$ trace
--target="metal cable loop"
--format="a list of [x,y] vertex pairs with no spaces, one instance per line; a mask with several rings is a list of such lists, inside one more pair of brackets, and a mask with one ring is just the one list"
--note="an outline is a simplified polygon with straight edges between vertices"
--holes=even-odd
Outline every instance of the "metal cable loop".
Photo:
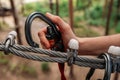
[[[13,49],[12,50],[14,51],[12,51],[14,54],[15,55],[29,59],[40,61],[51,62],[65,63],[67,60],[66,58],[52,58],[44,56],[40,57],[36,55],[28,54],[22,53],[24,52],[17,51]],[[78,65],[78,66],[91,67],[99,69],[103,69],[103,65],[94,64],[96,65],[89,63],[84,63],[76,61],[75,62],[74,64]],[[16,55],[16,53],[17,53],[17,54]]]
[[[28,53],[22,52],[23,49],[23,51],[29,50],[31,53],[32,51],[36,52],[38,51],[34,51],[37,49],[35,48],[32,49],[33,48],[32,47],[28,48],[24,46],[20,47],[22,46],[16,45],[18,46],[14,45],[12,46],[10,46],[9,50],[12,54],[25,58],[38,61],[53,62],[61,63],[65,63],[67,60],[67,55],[66,57],[67,52],[66,55],[64,52],[64,57],[63,58],[58,56],[62,55],[63,56],[61,52],[57,52],[49,50],[49,52],[50,54],[54,56],[55,55],[59,57],[51,57],[43,56],[33,55]],[[102,61],[104,60],[100,59],[96,60],[98,59],[91,59],[84,57],[79,57],[81,56],[77,57],[76,56],[75,62],[73,64],[80,66],[89,67],[100,69],[103,69],[104,67],[104,65],[99,63],[98,65],[98,62],[102,62],[103,63]],[[5,47],[3,44],[1,45],[0,46],[0,51],[3,51]],[[49,54],[46,52],[48,52],[46,49],[44,52],[44,49],[42,49],[43,53],[41,54]],[[38,48],[38,50],[42,50],[40,49]],[[30,49],[32,50],[30,50],[29,49]],[[57,54],[59,55],[56,55]]]
[[79,66],[85,67],[89,67],[99,69],[104,69],[104,65],[99,64],[89,63],[76,61],[73,63],[76,64]]
[[[67,57],[67,53],[61,52],[63,53],[56,51],[48,50],[44,49],[31,47],[27,46],[17,45],[13,45],[14,48],[18,50],[25,51],[32,52],[40,54],[51,55],[49,56],[59,57],[66,58]],[[77,62],[78,61],[87,62],[95,63],[102,64],[104,63],[104,60],[102,59],[97,59],[99,58],[92,59],[94,58],[89,59],[85,57],[78,57],[80,56],[76,57]]]
[[95,59],[91,58],[90,58],[79,56],[77,56],[76,59],[77,61],[86,62],[95,63],[100,64],[104,64],[104,60],[103,59],[93,58]]
[[17,45],[13,45],[14,48],[18,50],[24,51],[33,52],[35,53],[48,55],[56,57],[64,57],[64,59],[67,55],[64,53],[63,53],[56,51],[49,50],[38,48],[31,47],[27,46]]
[[25,53],[21,51],[16,50],[12,48],[9,48],[10,52],[15,55],[25,58],[33,60],[40,61],[51,62],[55,62],[62,63],[66,62],[66,59],[64,58],[55,58],[51,57],[43,56],[34,55]]

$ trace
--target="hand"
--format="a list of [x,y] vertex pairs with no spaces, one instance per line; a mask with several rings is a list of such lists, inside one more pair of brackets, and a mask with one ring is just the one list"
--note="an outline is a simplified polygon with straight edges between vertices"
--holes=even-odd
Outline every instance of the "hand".
[[[65,22],[58,16],[53,15],[49,13],[46,13],[46,15],[53,23],[57,25],[58,29],[60,32],[62,36],[63,43],[66,49],[68,47],[68,43],[71,38],[77,39],[75,38],[77,38],[73,32],[70,26],[70,25]],[[48,41],[45,35],[46,35],[47,29],[46,28],[42,28],[38,33],[38,34],[40,41],[40,42],[42,45],[43,46],[47,49],[50,49],[54,44],[54,40],[52,40]]]

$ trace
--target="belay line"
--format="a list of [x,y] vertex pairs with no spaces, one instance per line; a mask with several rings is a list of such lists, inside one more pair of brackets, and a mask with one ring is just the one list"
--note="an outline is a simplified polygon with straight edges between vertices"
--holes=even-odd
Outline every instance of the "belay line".
[[[49,50],[38,48],[31,47],[29,46],[17,45],[13,45],[9,47],[9,53],[10,53],[17,56],[29,59],[38,61],[51,62],[63,63],[67,62],[67,53],[63,53],[56,51]],[[91,58],[90,58],[78,56],[75,58],[75,60],[73,64],[80,66],[89,67],[100,69],[104,69],[104,59],[94,58],[95,59]],[[2,43],[0,43],[0,51],[4,51],[5,49],[5,45]],[[49,56],[39,56],[34,54],[34,55],[27,52],[33,52],[37,54],[44,54]],[[52,57],[53,56],[55,57]]]
[[[105,74],[103,80],[110,80],[111,73],[116,72],[120,72],[120,56],[116,55],[108,54],[106,53],[102,54],[97,58],[90,58],[77,55],[75,57],[73,54],[74,58],[73,60],[72,58],[70,59],[69,57],[71,53],[72,55],[72,52],[65,52],[67,53],[63,52],[55,51],[39,48],[35,48],[35,47],[19,45],[15,43],[15,36],[16,36],[15,32],[10,32],[6,39],[4,43],[0,43],[0,51],[3,51],[6,55],[10,53],[17,56],[28,59],[37,61],[46,62],[51,62],[62,63],[66,63],[64,62],[68,63],[69,67],[72,64],[73,64],[84,67],[89,67],[91,68],[87,75],[86,80],[90,80],[90,79],[93,74],[96,68],[97,69],[105,69]],[[40,55],[38,54],[43,54],[47,56]],[[72,62],[71,61],[72,59]]]

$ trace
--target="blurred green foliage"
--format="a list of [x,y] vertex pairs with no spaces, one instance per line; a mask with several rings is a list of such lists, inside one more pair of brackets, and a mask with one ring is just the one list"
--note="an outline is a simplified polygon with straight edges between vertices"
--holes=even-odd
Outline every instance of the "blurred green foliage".
[[23,15],[26,16],[28,16],[30,13],[35,12],[42,12],[43,13],[50,12],[49,6],[47,7],[46,5],[50,5],[45,1],[44,3],[36,2],[23,4],[25,5],[22,7],[24,7],[24,11]]
[[16,64],[11,64],[9,65],[9,69],[12,73],[19,74],[23,76],[27,76],[27,75],[31,77],[37,77],[37,72],[35,68],[27,64],[23,64],[21,63],[20,65]]
[[[103,0],[75,0],[73,1],[74,7],[74,27],[78,28],[80,26],[79,22],[80,24],[80,21],[82,21],[86,23],[87,25],[88,27],[88,25],[91,26],[91,25],[94,26],[106,26],[106,19],[108,7],[107,5],[106,9],[104,9],[105,1]],[[49,1],[45,1],[43,2],[37,2],[25,4],[24,7],[25,11],[24,12],[24,16],[26,16],[31,13],[35,11],[42,12],[42,13],[51,12],[50,8],[48,8],[50,7],[45,5],[49,5]],[[69,9],[68,0],[63,0],[59,1],[59,16],[63,18],[68,18],[69,16]],[[117,33],[119,29],[118,25],[119,26],[120,24],[115,25],[115,21],[117,18],[118,13],[117,12],[117,7],[118,5],[117,0],[114,0],[113,10],[112,13],[110,22],[110,26],[111,28],[115,26],[116,26],[115,29]],[[56,4],[54,1],[53,6],[53,14],[56,14]],[[120,16],[120,13],[119,14]]]
[[63,0],[63,2],[62,0],[59,6],[59,11],[60,11],[59,15],[62,17],[69,17],[69,16],[68,12],[69,14],[68,1],[67,0]]
[[3,52],[0,52],[0,65],[7,65],[9,63],[9,59],[5,58],[5,56]]
[[49,73],[50,72],[50,68],[48,63],[47,62],[43,62],[41,65],[41,69],[43,73]]
[[91,4],[91,0],[76,0],[76,10],[82,10],[88,8]]
[[[104,4],[105,1],[103,0],[92,0],[92,1],[89,6],[86,5],[84,1],[86,1],[87,4],[87,1],[86,0],[82,1],[84,0],[80,0],[78,1],[82,3],[77,3],[77,9],[80,9],[78,10],[83,11],[84,15],[79,16],[75,17],[75,19],[76,17],[75,22],[79,22],[77,20],[85,21],[87,24],[95,26],[106,26],[106,20],[108,12],[107,11],[109,8],[108,4],[105,10],[104,7],[105,2]],[[119,24],[120,20],[120,11],[119,13],[117,12],[118,6],[119,3],[117,1],[119,0],[114,0],[112,10],[110,22],[110,28],[114,29],[116,32],[120,32],[120,22]],[[115,22],[118,21],[118,23]]]
[[9,25],[5,22],[4,21],[0,21],[0,30],[4,30],[8,29]]
[[75,34],[79,37],[87,37],[85,36],[90,37],[94,37],[99,36],[99,33],[98,33],[94,31],[89,27],[84,25],[79,25],[79,28],[74,28],[74,30]]
[[[37,11],[38,12],[42,12],[44,14],[47,12],[51,12],[50,8],[49,7],[49,1],[46,1],[42,2],[36,2],[24,4],[23,8],[24,6],[24,11],[23,15],[26,16],[27,16],[31,13]],[[69,13],[68,8],[68,4],[67,6],[68,2],[67,0],[62,0],[64,1],[60,1],[59,10],[59,16],[64,17],[68,17],[68,11]],[[53,14],[56,14],[55,9],[56,11],[56,5],[57,4],[53,3]],[[46,5],[47,5],[47,6],[46,7]]]
[[119,22],[116,27],[115,29],[117,33],[120,33],[120,22]]
[[[30,76],[33,77],[37,77],[37,72],[35,68],[30,65],[26,64],[22,64],[21,62],[20,66],[17,62],[17,64],[13,63],[11,65],[10,59],[11,61],[11,55],[7,56],[2,52],[0,52],[0,66],[2,66],[2,65],[6,67],[3,68],[15,74],[19,74],[25,76],[26,75]],[[5,65],[6,65],[7,66],[5,66]],[[25,75],[24,75],[24,74],[25,74]]]
[[0,52],[0,65],[4,65],[2,66],[6,65],[8,65],[3,68],[6,69],[8,71],[12,72],[14,74],[19,74],[23,76],[26,76],[27,75],[31,77],[37,77],[37,72],[35,68],[30,65],[26,64],[20,63],[20,66],[19,63],[12,63],[14,62],[11,63],[10,61],[12,57],[11,55],[7,56],[2,52]]
[[27,74],[33,77],[37,77],[37,73],[34,67],[27,65],[24,64],[17,67],[21,70],[21,73]]
[[84,17],[88,24],[90,25],[101,26],[105,26],[105,19],[103,17],[103,6],[101,5],[96,5],[92,7],[87,9],[86,11],[85,9],[85,12]]

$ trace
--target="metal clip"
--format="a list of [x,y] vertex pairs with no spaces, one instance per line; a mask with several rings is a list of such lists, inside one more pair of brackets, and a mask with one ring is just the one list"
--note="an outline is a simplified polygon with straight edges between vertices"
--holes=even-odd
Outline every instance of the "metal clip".
[[[110,55],[106,53],[102,54],[97,58],[104,58],[105,62],[105,71],[103,80],[110,80],[112,70],[112,66],[111,59]],[[86,77],[86,80],[90,80],[90,79],[94,73],[95,72],[95,68],[91,68],[88,73]]]
[[68,65],[70,66],[74,63],[75,59],[75,57],[77,57],[79,46],[79,42],[75,39],[71,39],[68,44],[69,48],[67,51],[68,53],[67,62],[68,60]]
[[70,66],[74,63],[75,59],[75,57],[77,57],[78,52],[75,50],[70,49],[70,51],[68,48],[67,52],[68,54],[67,58],[68,66]]
[[7,38],[4,43],[5,47],[4,49],[4,53],[7,55],[9,52],[9,47],[15,44],[15,38],[17,34],[15,31],[11,31],[8,35]]

